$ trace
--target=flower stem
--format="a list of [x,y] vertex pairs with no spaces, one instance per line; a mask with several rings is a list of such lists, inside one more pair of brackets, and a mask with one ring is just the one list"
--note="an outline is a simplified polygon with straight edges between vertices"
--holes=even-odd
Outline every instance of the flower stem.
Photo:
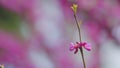
[[[82,41],[81,36],[81,32],[79,24],[77,20],[76,14],[74,12],[74,16],[78,30],[79,34],[79,39],[81,43]],[[85,59],[84,60],[84,55],[82,47],[80,49],[79,47],[81,54],[84,67],[85,68],[86,68]]]
[[84,55],[82,47],[80,49],[79,47],[81,54],[83,63],[84,67],[85,68],[86,68],[86,63],[85,62]]

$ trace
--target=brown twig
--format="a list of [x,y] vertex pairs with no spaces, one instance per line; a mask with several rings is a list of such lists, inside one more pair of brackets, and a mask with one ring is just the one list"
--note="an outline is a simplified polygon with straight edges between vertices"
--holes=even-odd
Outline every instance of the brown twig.
[[[82,41],[81,36],[81,32],[79,24],[77,20],[76,14],[74,14],[74,16],[78,30],[79,34],[79,39],[81,43]],[[84,55],[82,47],[80,49],[79,47],[81,54],[84,67],[85,68],[86,68],[86,63],[85,62]]]

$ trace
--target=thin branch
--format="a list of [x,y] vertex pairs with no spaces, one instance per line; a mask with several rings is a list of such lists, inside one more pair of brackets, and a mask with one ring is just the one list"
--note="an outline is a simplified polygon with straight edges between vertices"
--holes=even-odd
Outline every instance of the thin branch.
[[[79,39],[81,43],[82,41],[81,36],[81,32],[79,24],[77,20],[76,14],[74,14],[74,16],[78,30],[79,34]],[[80,49],[79,47],[81,54],[84,67],[85,68],[86,68],[86,63],[85,62],[84,55],[82,47]]]

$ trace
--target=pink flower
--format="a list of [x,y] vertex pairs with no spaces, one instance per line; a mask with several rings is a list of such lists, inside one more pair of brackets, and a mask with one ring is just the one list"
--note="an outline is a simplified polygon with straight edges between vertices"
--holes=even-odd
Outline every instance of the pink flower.
[[78,52],[78,48],[81,49],[79,48],[83,47],[88,51],[92,50],[91,49],[91,44],[89,44],[86,42],[76,42],[76,44],[75,44],[71,42],[70,45],[69,51],[70,50],[71,51],[75,50],[74,54],[76,54]]
[[35,4],[35,0],[0,0],[0,6],[2,6],[9,9],[18,13],[23,13],[23,11],[27,11],[31,10],[34,6]]
[[91,51],[91,44],[86,43],[88,42],[83,42],[82,44],[85,49],[89,51]]
[[9,64],[14,66],[16,68],[35,68],[32,66],[34,66],[31,61],[27,55],[28,52],[26,46],[23,45],[26,45],[17,38],[17,37],[10,33],[3,31],[0,30],[0,64],[4,64],[9,66]]

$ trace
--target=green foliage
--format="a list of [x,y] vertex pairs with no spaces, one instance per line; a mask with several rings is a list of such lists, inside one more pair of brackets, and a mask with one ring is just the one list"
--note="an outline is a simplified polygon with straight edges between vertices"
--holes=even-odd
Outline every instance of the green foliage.
[[0,7],[0,29],[10,30],[14,30],[18,29],[20,22],[20,17],[17,13],[10,11],[9,10],[2,7]]

